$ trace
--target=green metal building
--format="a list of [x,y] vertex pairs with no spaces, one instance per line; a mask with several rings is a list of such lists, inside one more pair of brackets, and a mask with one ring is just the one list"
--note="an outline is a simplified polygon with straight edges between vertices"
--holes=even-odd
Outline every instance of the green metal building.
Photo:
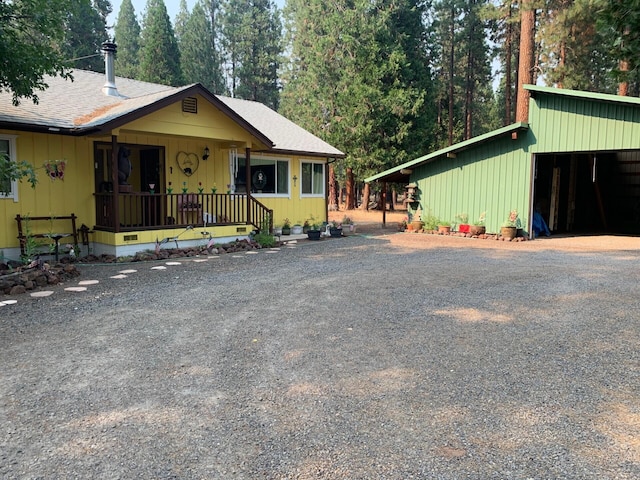
[[524,231],[532,232],[533,211],[539,212],[554,233],[609,233],[640,234],[640,98],[583,92],[528,85],[531,96],[528,123],[517,123],[434,152],[370,177],[364,181],[415,183],[418,189],[417,201],[409,205],[410,213],[418,208],[443,220],[453,221],[458,213],[467,213],[471,221],[485,211],[487,232],[497,232],[512,210],[518,210]]

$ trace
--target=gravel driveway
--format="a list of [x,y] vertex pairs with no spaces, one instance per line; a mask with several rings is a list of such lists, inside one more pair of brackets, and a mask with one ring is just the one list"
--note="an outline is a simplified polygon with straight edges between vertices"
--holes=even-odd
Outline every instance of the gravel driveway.
[[[639,315],[640,251],[567,252],[543,248],[489,248],[471,248],[473,240],[455,239],[425,248],[394,243],[402,234],[306,242],[278,251],[213,258],[201,263],[185,260],[158,271],[159,263],[81,267],[82,279],[100,279],[81,294],[57,290],[48,298],[21,297],[18,303],[0,309],[0,478],[352,479],[640,479],[640,430]],[[109,278],[125,268],[138,270],[120,279]],[[415,242],[432,241],[424,235]]]

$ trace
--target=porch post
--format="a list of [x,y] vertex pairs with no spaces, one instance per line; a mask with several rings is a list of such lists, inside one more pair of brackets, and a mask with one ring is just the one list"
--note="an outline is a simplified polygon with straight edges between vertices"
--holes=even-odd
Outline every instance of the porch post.
[[[328,216],[329,208],[329,192],[330,188],[329,183],[329,164],[332,163],[327,157],[324,170],[325,178],[325,217],[328,224],[329,218],[329,214]],[[336,207],[339,211],[339,199]],[[302,178],[300,180],[302,183]]]
[[119,207],[119,191],[118,168],[118,151],[117,153],[118,144],[116,135],[112,135],[111,150],[112,150],[111,161],[111,167],[113,190],[112,207],[113,211],[114,231],[116,233],[120,232]]
[[247,223],[252,223],[251,208],[251,191],[251,148],[247,147],[245,150],[246,178],[246,193],[247,197],[246,208],[246,217]]
[[386,207],[387,187],[387,183],[385,180],[383,183],[381,199],[382,203],[382,225],[384,229],[386,226]]

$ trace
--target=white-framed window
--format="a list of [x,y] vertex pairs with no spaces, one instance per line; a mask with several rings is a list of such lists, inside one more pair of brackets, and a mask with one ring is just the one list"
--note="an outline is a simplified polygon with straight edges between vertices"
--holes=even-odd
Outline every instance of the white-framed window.
[[[257,195],[280,196],[289,196],[290,188],[289,181],[290,163],[288,159],[251,156],[251,193]],[[235,180],[236,192],[241,193],[246,192],[246,158],[242,156],[238,156],[238,169]]]
[[[5,161],[14,162],[16,161],[16,136],[10,135],[0,135],[0,161],[5,162]],[[16,203],[18,200],[18,182],[6,180],[6,182],[1,191],[10,191],[6,194],[0,193],[0,198],[8,198],[13,199]]]
[[325,163],[321,162],[301,161],[301,196],[306,197],[325,197]]

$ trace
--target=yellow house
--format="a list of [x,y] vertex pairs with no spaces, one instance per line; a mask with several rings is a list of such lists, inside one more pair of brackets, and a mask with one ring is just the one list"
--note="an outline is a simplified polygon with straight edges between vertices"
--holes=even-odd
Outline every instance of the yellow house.
[[50,221],[31,226],[40,233],[70,230],[68,224],[55,219],[75,214],[78,228],[85,226],[87,245],[78,245],[82,253],[128,255],[154,247],[158,239],[179,238],[181,247],[199,243],[210,236],[221,242],[247,237],[250,231],[281,224],[286,217],[294,224],[313,217],[318,223],[327,220],[327,162],[345,156],[342,152],[260,103],[213,95],[200,84],[181,87],[170,87],[113,76],[112,48],[105,44],[106,75],[80,70],[73,71],[73,82],[55,78],[45,79],[50,88],[39,94],[39,104],[25,101],[15,108],[8,93],[0,93],[0,150],[12,161],[26,160],[38,169],[38,182],[34,190],[27,182],[13,182],[8,195],[0,196],[0,249],[6,258],[18,258],[20,254],[17,217],[48,217]]

